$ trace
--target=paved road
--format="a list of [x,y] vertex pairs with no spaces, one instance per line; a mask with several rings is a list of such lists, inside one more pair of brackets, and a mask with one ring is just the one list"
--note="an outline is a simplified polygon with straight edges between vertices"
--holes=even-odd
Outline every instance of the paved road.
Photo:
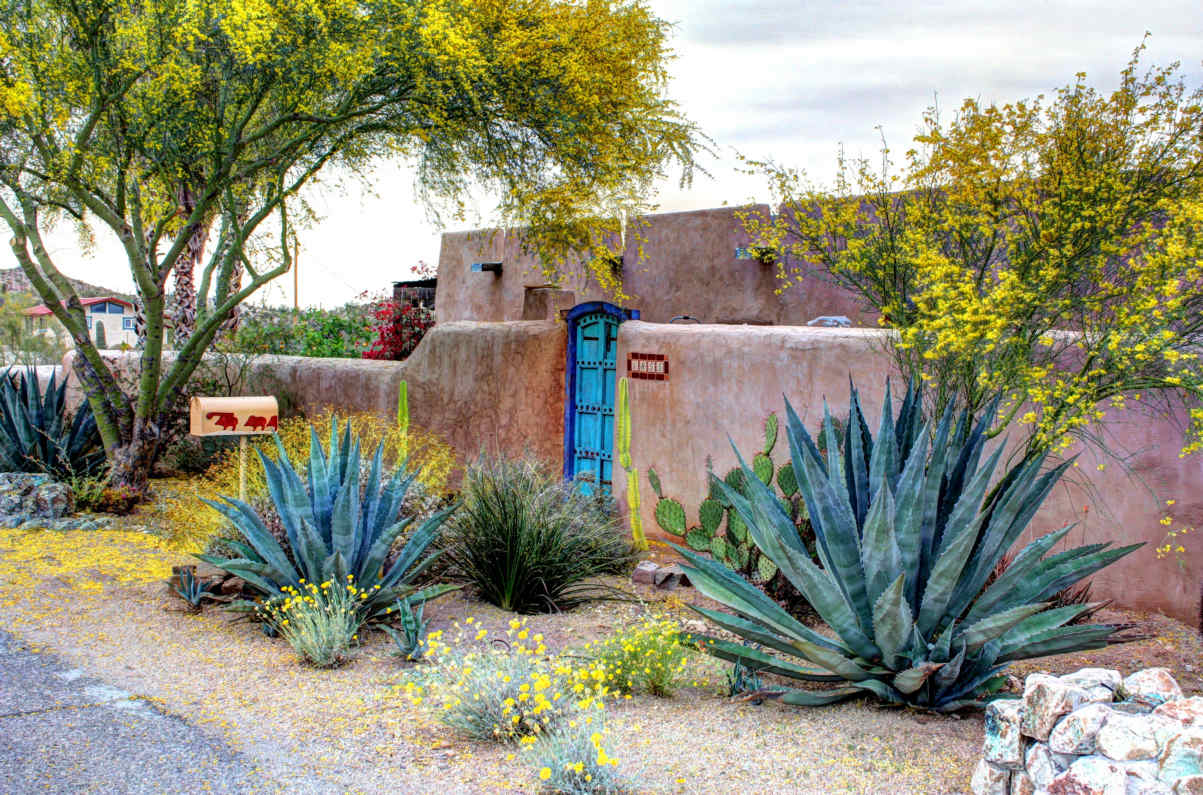
[[50,656],[30,652],[18,639],[0,629],[0,793],[152,793],[193,790],[234,794],[262,787],[266,782],[252,771],[252,763],[214,735],[131,694],[91,678]]

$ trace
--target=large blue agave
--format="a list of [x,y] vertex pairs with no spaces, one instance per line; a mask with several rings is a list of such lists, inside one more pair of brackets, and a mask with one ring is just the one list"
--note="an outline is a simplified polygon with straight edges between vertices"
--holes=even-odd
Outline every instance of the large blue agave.
[[869,692],[889,702],[946,712],[977,703],[1002,685],[1003,671],[1010,661],[1101,647],[1111,641],[1118,626],[1070,624],[1093,605],[1050,608],[1048,600],[1057,592],[1129,553],[1139,545],[1113,549],[1097,543],[1047,555],[1071,528],[1062,528],[1028,544],[992,583],[991,576],[1069,464],[1043,471],[1043,457],[1021,461],[989,487],[1002,453],[1002,444],[981,463],[993,409],[974,424],[968,415],[946,411],[934,431],[923,421],[920,392],[911,386],[895,421],[888,387],[876,440],[864,419],[855,388],[843,440],[825,408],[823,454],[787,401],[787,434],[793,466],[815,532],[817,565],[780,500],[740,459],[748,489],[742,494],[715,477],[714,486],[740,511],[755,542],[811,604],[837,636],[829,637],[810,629],[725,566],[682,547],[689,576],[702,593],[734,611],[735,615],[697,607],[709,620],[755,646],[704,637],[707,652],[756,670],[804,681],[845,683],[834,689],[786,689],[778,694],[785,703],[819,706]]
[[302,481],[277,436],[278,462],[259,452],[269,490],[287,537],[291,558],[250,504],[225,496],[223,502],[205,501],[232,521],[247,543],[229,542],[243,556],[231,560],[203,554],[200,558],[241,578],[269,597],[282,596],[284,585],[300,589],[302,584],[353,579],[357,588],[370,592],[364,603],[366,620],[384,616],[398,599],[406,599],[415,606],[456,588],[452,585],[436,585],[420,590],[413,585],[414,579],[432,563],[438,552],[422,558],[455,506],[437,512],[414,529],[390,566],[388,562],[393,545],[412,525],[414,517],[398,518],[406,492],[416,477],[401,464],[386,482],[383,478],[383,444],[376,449],[365,485],[361,485],[360,441],[352,439],[350,422],[340,438],[338,420],[333,418],[331,427],[328,457],[312,427],[307,483]]

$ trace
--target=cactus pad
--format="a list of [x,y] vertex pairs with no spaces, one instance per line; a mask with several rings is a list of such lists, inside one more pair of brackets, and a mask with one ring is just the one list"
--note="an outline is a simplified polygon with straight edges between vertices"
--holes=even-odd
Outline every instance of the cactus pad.
[[688,545],[694,550],[704,552],[710,551],[713,537],[705,532],[701,527],[694,527],[687,532],[685,539]]
[[758,454],[753,458],[752,468],[755,475],[764,485],[771,485],[774,474],[774,466],[770,457],[764,454]]
[[775,576],[778,570],[777,565],[766,556],[761,555],[757,562],[757,576],[761,582],[767,582]]
[[771,454],[776,444],[778,432],[778,419],[776,413],[770,413],[765,423],[765,444],[763,452],[766,456]]
[[729,471],[724,479],[725,483],[740,494],[746,496],[746,486],[742,469],[736,468]]
[[750,545],[745,542],[733,548],[732,553],[733,562],[737,565],[739,569],[745,569],[748,565],[752,549]]
[[655,516],[658,524],[665,532],[678,536],[684,536],[686,531],[686,519],[684,509],[680,502],[674,499],[660,499],[655,508]]
[[654,468],[649,468],[647,475],[650,484],[658,499],[663,499],[663,495],[661,487],[661,482],[657,472]]
[[745,523],[736,510],[732,509],[728,513],[727,532],[727,536],[737,543],[744,543],[747,538],[747,528]]
[[699,517],[702,529],[712,536],[717,533],[723,519],[724,509],[723,505],[717,501],[712,499],[706,499],[699,505]]
[[710,546],[710,552],[716,561],[726,562],[730,556],[730,547],[725,538],[720,536],[711,539]]
[[786,463],[777,471],[777,483],[782,493],[788,498],[792,498],[798,491],[798,486],[795,474],[791,463]]

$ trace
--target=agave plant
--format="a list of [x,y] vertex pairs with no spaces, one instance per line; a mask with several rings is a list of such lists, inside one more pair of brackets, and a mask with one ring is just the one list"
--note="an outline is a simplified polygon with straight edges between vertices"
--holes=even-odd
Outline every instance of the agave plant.
[[888,702],[947,712],[979,703],[1003,684],[1002,672],[1010,661],[1103,647],[1120,628],[1112,625],[1068,625],[1091,605],[1050,608],[1051,596],[1139,547],[1112,548],[1096,543],[1047,555],[1071,528],[1066,527],[1029,543],[997,579],[986,585],[1000,558],[1013,546],[1069,462],[1043,472],[1044,458],[1029,458],[1008,469],[991,488],[1003,445],[982,461],[993,408],[975,423],[965,414],[945,413],[932,434],[922,418],[920,392],[912,385],[895,420],[888,386],[879,432],[874,439],[862,414],[855,388],[842,445],[827,409],[824,418],[825,456],[787,402],[789,448],[797,481],[810,513],[819,563],[813,561],[785,507],[740,458],[748,488],[744,495],[716,478],[714,485],[738,508],[755,542],[797,588],[836,634],[832,638],[808,628],[727,567],[682,547],[689,576],[702,593],[731,609],[736,615],[695,607],[714,624],[760,646],[763,650],[714,638],[701,638],[707,652],[751,669],[809,682],[844,682],[842,687],[823,690],[796,688],[775,693],[786,703],[819,706],[869,692]]
[[359,441],[353,440],[349,422],[340,438],[338,419],[332,418],[328,455],[312,427],[306,486],[277,437],[278,461],[259,453],[268,486],[288,543],[287,550],[277,541],[253,507],[237,499],[223,497],[223,502],[205,501],[228,518],[246,541],[229,543],[242,556],[231,560],[205,554],[197,557],[245,580],[248,584],[270,598],[282,597],[285,585],[300,591],[305,583],[346,582],[349,578],[364,595],[363,608],[365,620],[381,619],[395,601],[408,598],[410,605],[422,604],[459,586],[438,585],[419,590],[412,583],[435,559],[437,552],[423,557],[455,505],[434,514],[414,529],[396,556],[389,554],[395,543],[411,526],[414,517],[397,518],[408,489],[416,477],[401,464],[387,481],[382,477],[384,445],[378,447],[371,461],[366,484],[361,484],[362,471]]
[[45,472],[58,479],[90,476],[100,471],[105,463],[105,453],[90,405],[85,400],[76,411],[71,421],[67,421],[65,396],[66,384],[56,385],[56,376],[51,375],[44,392],[40,388],[36,372],[31,368],[24,373],[10,369],[0,376],[0,471]]

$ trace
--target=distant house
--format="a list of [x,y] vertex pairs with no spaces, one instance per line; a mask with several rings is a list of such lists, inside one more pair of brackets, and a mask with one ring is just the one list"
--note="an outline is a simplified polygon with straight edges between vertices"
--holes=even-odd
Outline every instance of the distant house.
[[[93,338],[105,347],[114,348],[124,343],[132,346],[136,343],[134,305],[127,300],[111,296],[83,298],[79,300],[85,309],[88,326]],[[58,333],[63,329],[46,305],[42,304],[24,310],[27,333],[44,332]]]

